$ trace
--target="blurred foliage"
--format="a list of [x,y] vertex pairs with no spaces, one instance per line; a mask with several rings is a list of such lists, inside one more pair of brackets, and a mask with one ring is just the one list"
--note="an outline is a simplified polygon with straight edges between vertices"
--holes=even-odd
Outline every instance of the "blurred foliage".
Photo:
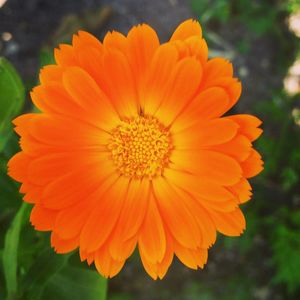
[[0,83],[1,99],[0,122],[0,136],[2,137],[0,140],[0,152],[4,147],[11,134],[12,130],[11,119],[20,112],[24,104],[25,92],[21,79],[16,71],[9,63],[4,57],[0,57]]
[[[267,263],[274,274],[269,284],[280,287],[286,295],[287,299],[298,299],[300,290],[300,258],[299,254],[300,246],[300,188],[299,184],[300,170],[300,154],[299,150],[300,140],[300,126],[297,124],[292,116],[293,107],[297,104],[296,98],[292,99],[283,93],[280,93],[273,97],[273,101],[266,102],[256,106],[256,110],[260,112],[264,119],[268,121],[264,135],[258,142],[258,147],[263,155],[265,162],[265,169],[263,173],[256,182],[255,190],[257,195],[254,202],[251,203],[247,212],[248,228],[242,240],[241,250],[246,242],[248,253],[255,255],[255,250],[251,243],[257,236],[258,232],[262,233],[264,241],[267,245],[267,251],[273,254],[267,258]],[[253,230],[253,220],[255,220],[255,230]]]
[[274,283],[286,283],[289,294],[293,294],[299,289],[300,277],[300,260],[299,256],[300,242],[300,211],[291,212],[286,208],[281,212],[283,222],[274,227],[275,229],[273,233],[272,240],[272,247],[274,254],[273,258],[273,262],[278,269],[274,278]]
[[288,2],[287,0],[287,4],[286,2],[288,8],[290,12],[293,12],[291,13],[298,11],[300,8],[300,1],[298,0],[289,0]]
[[230,20],[234,20],[246,25],[251,30],[258,34],[264,34],[274,29],[274,24],[282,12],[295,9],[299,4],[298,0],[296,0],[291,2],[278,0],[275,4],[271,1],[251,0],[217,0],[219,1],[211,0],[192,0],[191,2],[193,10],[201,16],[201,23],[207,23],[211,21],[216,21],[224,24]]

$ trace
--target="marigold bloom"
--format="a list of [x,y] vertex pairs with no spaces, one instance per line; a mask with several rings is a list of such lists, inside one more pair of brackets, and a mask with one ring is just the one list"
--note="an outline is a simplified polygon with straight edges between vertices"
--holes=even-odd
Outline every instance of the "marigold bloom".
[[251,187],[247,179],[262,171],[262,160],[257,151],[252,148],[252,143],[263,132],[258,127],[262,121],[251,115],[223,116],[237,101],[241,93],[241,84],[233,75],[232,65],[223,58],[208,59],[208,49],[205,41],[201,36],[201,28],[198,22],[188,19],[176,29],[169,42],[161,44],[154,30],[146,24],[133,27],[126,37],[118,32],[109,32],[102,43],[88,33],[81,31],[73,37],[72,45],[61,45],[55,52],[56,65],[50,65],[43,68],[40,74],[40,84],[31,92],[32,100],[42,112],[23,115],[14,120],[22,150],[9,161],[9,175],[21,183],[20,192],[25,194],[24,201],[34,204],[30,219],[36,230],[51,231],[51,244],[59,254],[79,248],[81,260],[86,260],[90,265],[93,261],[97,269],[104,277],[111,277],[116,275],[137,246],[145,269],[153,279],[164,276],[175,254],[183,264],[193,269],[202,268],[206,262],[208,249],[214,244],[217,231],[229,236],[239,236],[245,228],[245,220],[239,206],[251,198]]

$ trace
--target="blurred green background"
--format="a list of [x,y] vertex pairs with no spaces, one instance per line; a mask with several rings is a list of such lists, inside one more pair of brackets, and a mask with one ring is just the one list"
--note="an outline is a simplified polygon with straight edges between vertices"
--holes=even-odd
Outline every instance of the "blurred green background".
[[108,282],[108,300],[251,300],[300,299],[300,83],[300,0],[155,0],[151,1],[141,0],[6,0],[0,0],[0,9],[0,93],[0,258],[0,299],[15,300],[55,299],[68,300],[84,299],[88,300],[105,299],[106,282],[94,270],[79,262],[78,254],[56,255],[50,248],[48,233],[35,232],[28,222],[30,205],[23,205],[18,190],[18,185],[6,176],[6,162],[18,149],[18,140],[10,124],[11,119],[22,112],[32,109],[27,93],[38,82],[38,68],[53,61],[52,51],[60,42],[67,41],[79,29],[86,29],[101,38],[107,30],[115,29],[126,33],[131,26],[143,22],[149,23],[159,32],[162,41],[166,41],[174,29],[182,20],[192,17],[199,19],[210,49],[210,56],[225,56],[234,63],[236,76],[243,82],[243,95],[232,113],[253,113],[263,120],[264,133],[256,145],[263,156],[265,163],[265,171],[252,181],[254,192],[253,200],[243,206],[247,221],[247,230],[241,238],[230,238],[219,235],[216,245],[210,250],[208,263],[204,270],[193,271],[186,268],[175,260],[163,281],[153,281],[143,270],[137,254],[133,255],[120,274]]

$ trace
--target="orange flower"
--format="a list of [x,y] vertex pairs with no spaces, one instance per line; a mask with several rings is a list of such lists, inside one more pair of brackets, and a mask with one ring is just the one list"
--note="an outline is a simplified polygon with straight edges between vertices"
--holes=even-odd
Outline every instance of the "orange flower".
[[36,230],[51,231],[51,244],[59,254],[79,248],[81,260],[86,260],[90,265],[93,261],[97,269],[104,277],[111,277],[116,275],[137,246],[144,266],[149,275],[155,279],[164,276],[175,254],[183,264],[193,269],[202,268],[207,260],[207,250],[215,241],[217,231],[230,236],[239,236],[245,228],[245,220],[239,206],[251,198],[251,187],[247,179],[262,171],[262,158],[252,147],[252,142],[263,132],[258,127],[262,122],[252,115],[223,116],[237,101],[241,92],[241,84],[233,75],[232,65],[223,58],[208,59],[208,49],[205,41],[201,36],[201,27],[197,21],[187,20],[176,29],[169,42],[161,45],[155,32],[149,25],[141,25],[132,28],[126,37],[118,32],[107,33],[102,43],[86,32],[80,32],[73,37],[72,45],[62,45],[55,52],[56,65],[49,65],[42,69],[40,75],[41,84],[34,89],[31,95],[34,103],[42,112],[23,115],[14,120],[22,150],[9,161],[9,174],[16,180],[22,183],[20,192],[25,194],[24,201],[34,204],[30,219]]

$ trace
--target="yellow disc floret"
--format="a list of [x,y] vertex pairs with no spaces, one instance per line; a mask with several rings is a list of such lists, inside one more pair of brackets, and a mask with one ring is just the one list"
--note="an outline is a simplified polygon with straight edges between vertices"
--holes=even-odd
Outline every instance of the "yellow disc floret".
[[111,151],[112,159],[118,170],[122,175],[133,178],[141,178],[145,176],[151,178],[162,174],[164,168],[169,162],[170,153],[172,148],[170,133],[156,118],[149,116],[138,116],[134,118],[121,121],[123,122],[111,131],[111,138],[108,145],[109,150]]

